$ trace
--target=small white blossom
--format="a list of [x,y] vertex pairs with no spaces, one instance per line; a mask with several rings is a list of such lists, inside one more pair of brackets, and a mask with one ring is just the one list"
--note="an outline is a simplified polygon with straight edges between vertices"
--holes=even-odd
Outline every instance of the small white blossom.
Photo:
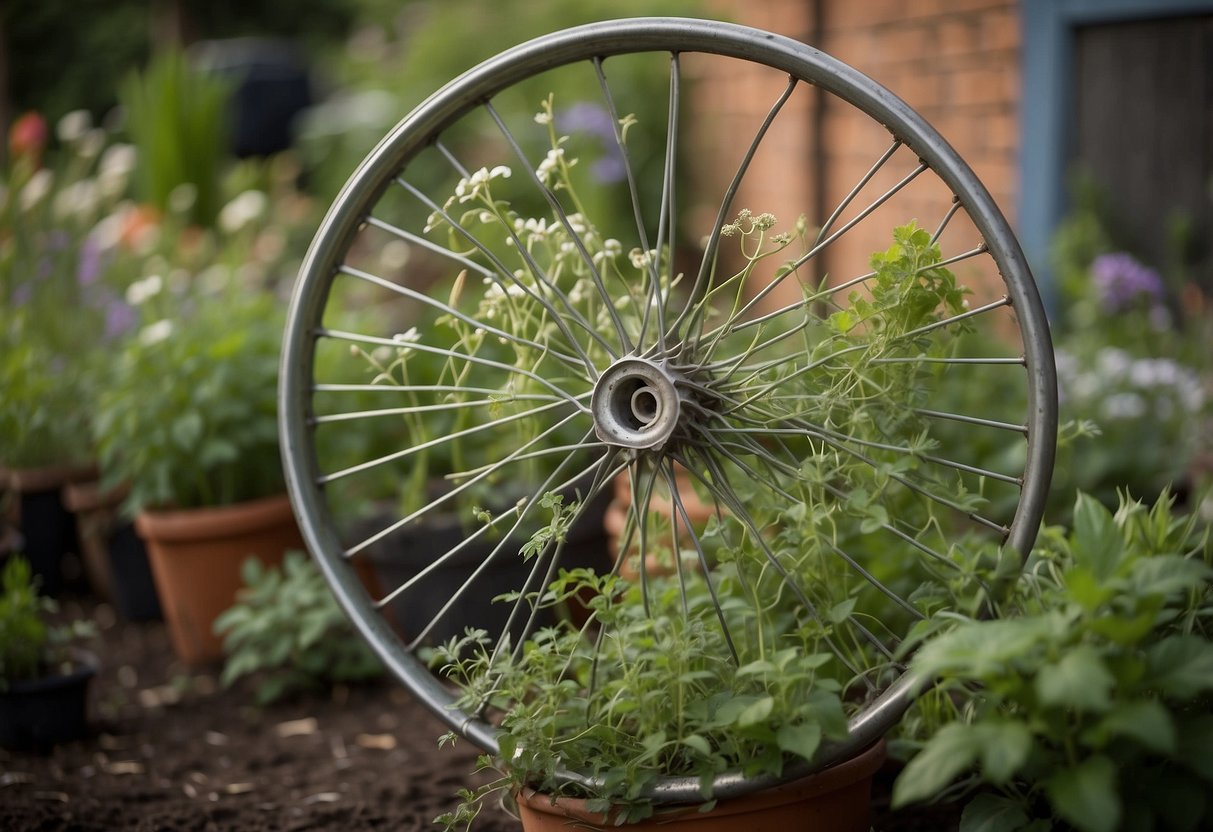
[[185,215],[192,209],[197,199],[198,188],[192,183],[186,182],[180,184],[173,188],[168,197],[169,210],[176,215]]
[[140,332],[138,338],[141,344],[145,346],[152,346],[165,340],[171,336],[173,331],[173,322],[169,319],[162,319],[143,328]]
[[221,210],[218,217],[218,223],[221,229],[230,234],[236,233],[252,222],[262,217],[269,203],[265,193],[251,188],[239,194],[224,206]]
[[127,288],[125,296],[127,303],[132,306],[137,306],[141,305],[160,293],[163,287],[163,280],[159,274],[152,274],[145,278],[131,283]]
[[73,143],[85,135],[92,125],[91,115],[87,110],[79,109],[67,113],[59,121],[56,128],[56,134],[60,141],[66,144]]
[[99,203],[100,195],[93,179],[82,179],[68,186],[55,195],[53,209],[56,218],[60,220],[66,220],[76,217],[86,218],[92,216]]
[[564,154],[564,148],[558,147],[548,150],[545,158],[540,164],[536,171],[536,173],[541,182],[546,185],[551,184],[551,180],[554,173],[557,169]]
[[33,208],[45,198],[50,191],[53,183],[53,175],[47,168],[41,168],[32,175],[22,189],[19,198],[19,205],[24,212]]
[[380,253],[380,263],[386,271],[400,271],[408,262],[411,255],[411,247],[402,240],[392,240],[384,245]]
[[534,116],[535,123],[542,125],[547,125],[552,123],[552,113],[545,111],[541,111]]
[[421,337],[417,328],[414,325],[404,332],[395,334],[392,340],[402,343],[414,343],[419,342]]

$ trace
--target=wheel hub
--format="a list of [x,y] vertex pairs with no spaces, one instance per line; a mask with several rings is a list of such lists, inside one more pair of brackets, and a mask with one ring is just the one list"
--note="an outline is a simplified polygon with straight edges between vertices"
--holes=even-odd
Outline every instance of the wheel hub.
[[682,413],[682,397],[676,385],[678,376],[664,363],[636,357],[627,357],[619,360],[602,373],[592,394],[591,407],[596,434],[602,441],[626,448],[641,450],[660,450],[668,441],[678,424]]

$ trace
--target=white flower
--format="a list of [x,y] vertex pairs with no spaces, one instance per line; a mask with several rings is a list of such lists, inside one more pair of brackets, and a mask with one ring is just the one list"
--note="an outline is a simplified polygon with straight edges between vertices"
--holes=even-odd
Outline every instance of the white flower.
[[92,126],[91,114],[87,110],[79,109],[67,113],[59,121],[56,128],[56,134],[60,141],[66,144],[73,143],[82,137]]
[[161,276],[157,274],[153,274],[143,279],[135,281],[128,286],[125,295],[127,303],[132,306],[137,306],[141,305],[159,293],[163,287],[163,282]]
[[113,176],[126,177],[134,170],[136,161],[136,151],[134,145],[123,143],[117,143],[107,148],[102,155],[98,165],[98,172],[100,176]]
[[549,184],[553,174],[557,169],[560,162],[564,155],[564,148],[559,147],[548,150],[545,158],[540,164],[536,171],[538,177],[545,185]]
[[86,159],[91,159],[97,156],[105,145],[106,137],[105,131],[99,128],[92,128],[85,133],[80,142],[79,149],[79,154]]
[[417,328],[414,326],[402,333],[398,333],[393,336],[393,341],[404,343],[415,343],[420,341],[420,334]]
[[83,179],[73,183],[56,194],[53,204],[53,210],[57,219],[66,220],[74,217],[89,218],[97,208],[100,196],[95,182],[91,179]]
[[193,207],[197,198],[198,188],[192,183],[186,182],[179,184],[173,188],[168,197],[168,205],[171,212],[178,215],[186,215]]
[[399,271],[408,263],[411,255],[411,247],[402,240],[391,240],[384,245],[380,253],[380,263],[385,270],[390,272]]
[[552,121],[552,113],[545,111],[543,111],[535,114],[534,119],[535,123],[542,125],[549,125]]
[[145,346],[152,346],[165,340],[170,337],[173,331],[173,322],[169,319],[162,319],[152,324],[148,325],[141,330],[138,337],[141,344]]
[[265,212],[268,201],[266,195],[262,191],[251,189],[239,194],[222,208],[218,217],[218,224],[225,232],[234,234],[250,223],[260,218]]
[[50,191],[53,183],[53,175],[47,168],[41,168],[32,175],[22,189],[19,198],[20,207],[24,211],[30,210],[45,198]]
[[501,165],[490,170],[486,167],[481,168],[473,173],[471,177],[462,179],[457,183],[455,194],[460,203],[466,202],[480,195],[492,179],[501,178],[508,178],[513,174],[509,167]]
[[1107,398],[1103,403],[1102,412],[1103,417],[1109,420],[1128,419],[1140,418],[1146,411],[1146,403],[1141,396],[1133,393],[1118,393]]

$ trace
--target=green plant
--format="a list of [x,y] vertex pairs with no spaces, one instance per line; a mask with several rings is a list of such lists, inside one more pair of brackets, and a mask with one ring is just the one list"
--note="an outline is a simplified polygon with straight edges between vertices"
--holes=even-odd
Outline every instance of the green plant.
[[9,556],[0,576],[0,693],[12,682],[38,677],[69,659],[64,651],[73,639],[92,635],[92,630],[87,622],[79,621],[60,626],[49,625],[46,618],[58,611],[54,599],[39,595],[28,561],[19,556]]
[[107,387],[101,393],[95,421],[97,443],[105,477],[111,482],[127,482],[132,489],[124,507],[132,514],[144,508],[224,505],[279,493],[283,488],[277,441],[276,390],[282,311],[272,295],[229,278],[227,283],[208,291],[203,286],[180,297],[156,297],[142,308],[149,321],[116,358]]
[[195,198],[190,209],[190,220],[201,225],[213,225],[221,206],[223,164],[227,155],[226,113],[230,88],[223,80],[191,68],[180,51],[170,50],[157,55],[142,75],[131,74],[122,85],[120,98],[127,114],[129,132],[141,158],[137,179],[141,199],[164,212],[169,211],[171,194],[184,183],[195,188]]
[[[535,174],[569,204],[567,220],[530,216],[503,197],[514,173],[506,167],[484,168],[463,178],[426,230],[439,233],[468,228],[520,265],[513,283],[490,277],[481,296],[472,295],[478,320],[492,323],[474,330],[452,314],[446,324],[467,329],[460,346],[468,355],[497,335],[512,355],[504,361],[534,373],[500,392],[505,414],[516,397],[576,364],[552,355],[557,349],[582,350],[586,364],[609,366],[611,359],[592,338],[570,339],[545,298],[562,292],[558,305],[597,332],[642,331],[652,293],[684,293],[686,329],[695,332],[703,366],[743,364],[759,344],[770,350],[720,395],[761,400],[762,424],[786,426],[763,446],[738,431],[718,457],[691,419],[666,447],[718,512],[692,540],[661,512],[639,509],[628,521],[623,551],[637,535],[674,565],[672,576],[645,575],[635,584],[588,570],[561,571],[553,583],[528,596],[506,592],[498,601],[557,610],[569,597],[592,598],[590,620],[580,627],[566,620],[517,646],[474,630],[441,646],[433,660],[462,690],[461,711],[500,713],[500,761],[480,761],[501,774],[484,788],[462,792],[463,805],[438,820],[452,829],[471,822],[488,793],[522,786],[589,797],[591,809],[621,808],[621,819],[639,819],[654,812],[645,790],[664,776],[696,779],[708,803],[714,776],[731,769],[776,776],[794,761],[812,760],[823,743],[846,737],[848,713],[895,670],[860,620],[887,632],[905,631],[912,592],[931,570],[915,567],[911,541],[871,543],[871,534],[895,521],[915,530],[918,539],[960,561],[966,534],[907,488],[899,502],[892,487],[936,447],[932,431],[914,408],[927,403],[947,364],[919,360],[947,356],[966,326],[936,326],[964,313],[967,291],[947,268],[932,236],[912,221],[893,230],[891,246],[870,257],[871,280],[825,318],[783,319],[745,332],[727,325],[750,300],[746,279],[763,266],[786,278],[793,268],[776,264],[811,246],[807,222],[778,233],[774,216],[743,210],[721,230],[741,251],[742,268],[699,289],[681,285],[667,251],[624,251],[588,218],[570,172],[579,162],[556,127],[552,97],[535,120],[549,127],[550,150]],[[519,510],[551,516],[519,551],[523,560],[551,557],[577,508],[551,493]],[[963,512],[983,505],[982,486],[947,472],[933,475]],[[659,466],[641,453],[631,471],[638,504],[661,491]],[[805,308],[833,297],[826,287],[801,286]],[[399,361],[410,362],[416,340],[406,337],[396,349]],[[840,562],[840,551],[872,569],[864,576]],[[565,769],[586,775],[578,785],[557,777]],[[610,287],[614,303],[606,303],[596,279]],[[476,377],[470,361],[450,363]],[[579,253],[569,226],[587,251]],[[529,448],[526,433],[513,446]],[[840,436],[864,447],[858,454]]]
[[1213,778],[1213,715],[1209,709],[1213,690],[1213,556],[1209,533],[1193,516],[1176,516],[1165,493],[1151,508],[1123,497],[1115,515],[1088,495],[1078,495],[1072,530],[1048,529],[1010,597],[999,606],[999,620],[937,621],[930,627],[940,632],[913,657],[912,672],[938,685],[920,704],[919,733],[929,736],[898,779],[893,797],[896,804],[969,793],[985,785],[966,805],[961,830],[1044,830],[1058,828],[1097,832],[1119,829],[1206,829],[1213,815],[1208,795]]
[[287,552],[282,567],[265,567],[258,559],[250,558],[242,565],[243,586],[235,604],[214,621],[215,632],[224,636],[225,665],[221,679],[226,686],[245,676],[257,676],[256,700],[263,705],[298,691],[321,688],[337,683],[366,681],[382,676],[383,667],[346,618],[317,568],[301,551]]
[[[0,435],[5,436],[0,462],[15,468],[88,461],[94,456],[89,427],[97,375],[105,369],[105,353],[121,340],[129,326],[122,297],[123,285],[104,267],[101,239],[105,226],[114,230],[133,163],[129,147],[112,143],[106,131],[92,126],[86,112],[73,112],[58,125],[61,148],[45,158],[37,137],[46,133],[45,125],[33,128],[31,140],[12,143],[18,149],[0,175],[0,372],[5,382],[5,394],[0,401]],[[40,115],[26,114],[25,124],[41,124]]]

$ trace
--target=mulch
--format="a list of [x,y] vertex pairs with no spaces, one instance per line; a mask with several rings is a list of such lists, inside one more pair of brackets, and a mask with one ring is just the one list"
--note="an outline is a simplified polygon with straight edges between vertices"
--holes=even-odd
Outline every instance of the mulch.
[[[399,686],[389,681],[303,696],[263,707],[255,706],[252,685],[242,682],[225,689],[218,681],[219,668],[188,668],[175,659],[163,622],[123,622],[106,604],[80,600],[63,604],[63,616],[92,618],[99,630],[90,647],[102,665],[90,688],[90,736],[38,755],[0,750],[0,830],[168,830],[432,830],[431,819],[457,804],[456,790],[479,782],[472,774],[477,749],[465,742],[439,749],[437,739],[447,728]],[[873,825],[879,832],[944,831],[955,828],[956,812],[890,813],[887,807],[889,776],[878,776],[873,796]],[[519,832],[519,823],[495,805],[484,810],[471,832]]]

